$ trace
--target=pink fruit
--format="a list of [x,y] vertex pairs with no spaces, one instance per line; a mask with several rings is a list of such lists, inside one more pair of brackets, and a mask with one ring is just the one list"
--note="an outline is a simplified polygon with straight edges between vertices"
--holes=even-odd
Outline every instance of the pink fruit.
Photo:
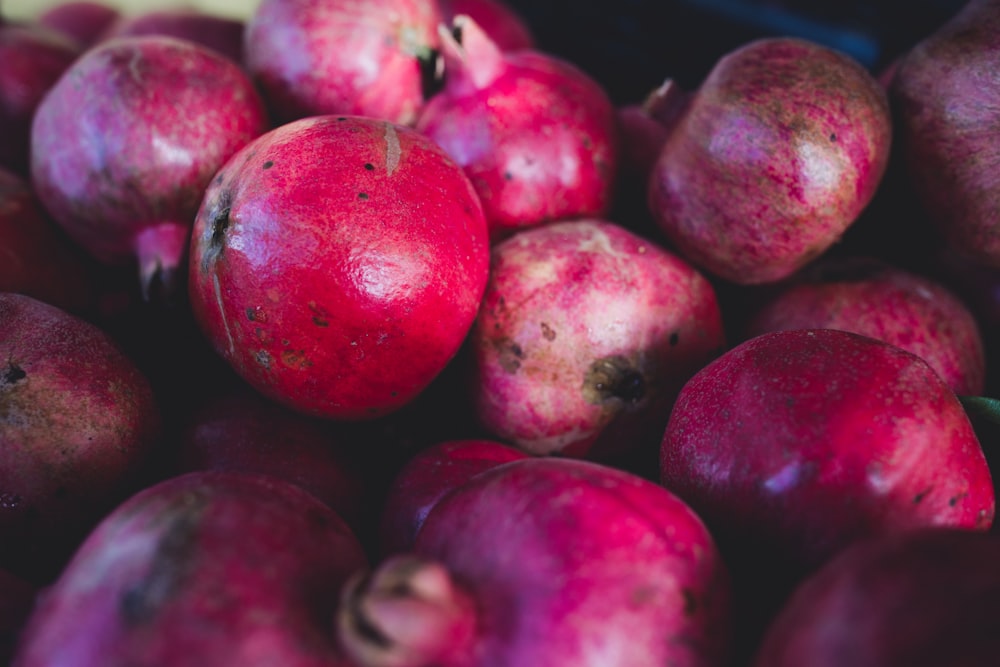
[[898,64],[891,81],[890,96],[897,119],[899,150],[912,183],[915,196],[921,202],[933,224],[960,253],[981,262],[1000,268],[1000,218],[997,211],[1000,183],[994,174],[997,134],[995,114],[989,112],[1000,97],[1000,88],[993,76],[996,61],[1000,54],[1000,41],[997,36],[1000,25],[1000,2],[993,0],[973,0],[966,3],[951,19],[905,53]]
[[166,479],[135,494],[105,517],[87,538],[55,582],[42,595],[28,622],[14,664],[20,667],[100,665],[110,667],[144,664],[168,667],[197,664],[218,666],[279,665],[286,667],[348,667],[332,636],[332,614],[344,580],[367,563],[359,542],[341,518],[327,506],[297,486],[273,477],[232,472],[199,472]]
[[52,566],[108,507],[137,484],[140,472],[160,434],[160,410],[147,380],[107,334],[90,323],[53,306],[23,295],[4,293],[0,295],[0,540],[4,544],[0,564],[20,573],[36,566]]
[[180,471],[207,470],[237,470],[277,476],[301,486],[333,509],[358,532],[365,500],[364,482],[356,463],[350,459],[343,442],[338,442],[336,434],[325,424],[292,411],[249,390],[235,390],[208,397],[193,409],[178,436],[176,457]]
[[790,283],[781,287],[753,316],[747,327],[746,336],[751,337],[768,331],[809,328],[833,328],[851,331],[883,340],[918,355],[930,364],[957,394],[978,395],[984,390],[986,371],[983,340],[975,316],[957,295],[937,281],[874,259],[851,257],[823,259],[791,279]]
[[102,38],[107,39],[115,37],[138,35],[166,35],[189,40],[207,47],[229,58],[242,66],[243,62],[244,20],[220,15],[192,7],[173,7],[146,11],[123,16],[109,26]]
[[528,454],[516,448],[490,440],[451,440],[432,445],[412,456],[394,477],[383,504],[380,522],[380,550],[385,555],[405,552],[412,549],[415,538],[428,514],[439,501],[452,490],[461,486],[477,474],[506,462],[527,458]]
[[38,107],[32,130],[32,179],[41,201],[58,224],[99,261],[112,265],[137,261],[142,292],[147,298],[175,292],[178,271],[182,277],[191,226],[203,193],[213,174],[235,151],[269,127],[262,100],[244,71],[229,59],[189,41],[159,35],[126,37],[105,41],[84,53],[64,74]]
[[465,169],[483,203],[493,239],[504,236],[515,230],[557,220],[604,215],[610,210],[617,167],[618,140],[614,106],[600,85],[575,66],[554,56],[534,50],[502,51],[468,16],[458,16],[451,31],[441,27],[444,88],[427,103],[415,127],[439,144]]
[[620,106],[617,110],[618,127],[621,140],[621,163],[622,177],[626,176],[643,185],[643,189],[670,133],[676,125],[678,117],[685,111],[693,95],[690,91],[682,90],[676,81],[668,78],[659,86],[650,92],[641,103]]
[[61,0],[39,14],[37,20],[39,24],[58,31],[73,39],[82,48],[88,48],[102,38],[105,32],[121,15],[116,7],[105,3],[88,0]]
[[92,305],[96,297],[96,289],[86,257],[45,214],[28,181],[0,167],[0,270],[0,292],[14,292],[24,294],[80,315]]
[[529,665],[619,666],[723,665],[729,649],[729,577],[711,536],[697,516],[680,500],[659,485],[617,469],[586,461],[545,457],[519,460],[489,468],[447,495],[431,510],[416,540],[415,553],[386,558],[368,577],[356,577],[346,585],[338,625],[344,648],[361,667],[435,665],[442,667],[511,667]]
[[720,312],[711,283],[681,258],[611,222],[596,219],[555,223],[517,233],[493,247],[491,273],[480,312],[468,340],[473,362],[472,392],[477,415],[490,434],[534,454],[558,454],[603,459],[640,447],[644,439],[657,446],[670,406],[684,382],[725,346]]
[[511,4],[503,0],[440,0],[444,22],[450,25],[457,16],[464,15],[475,21],[498,47],[506,51],[535,48],[535,39],[530,26]]
[[29,174],[31,124],[40,101],[80,53],[80,47],[64,35],[41,25],[0,21],[0,129],[0,166],[23,176]]
[[695,92],[685,113],[679,118],[654,167],[648,190],[649,206],[664,233],[684,256],[702,269],[740,285],[772,282],[786,277],[827,250],[856,219],[873,196],[887,165],[891,128],[886,93],[863,65],[832,49],[801,39],[780,37],[754,40],[722,56]]
[[433,65],[433,51],[438,45],[437,27],[442,19],[437,3],[424,0],[262,0],[246,25],[245,42],[246,67],[254,76],[278,121],[285,122],[308,116],[328,114],[354,114],[374,117],[411,126],[423,106],[425,74]]
[[830,329],[801,329],[766,333],[739,344],[698,372],[679,394],[664,435],[661,452],[662,483],[688,502],[706,521],[725,548],[741,554],[760,553],[771,562],[782,560],[799,571],[817,566],[850,543],[862,538],[933,524],[987,531],[994,517],[994,493],[986,459],[967,416],[953,392],[923,359],[888,343],[854,333]]
[[1000,648],[1000,572],[996,566],[1000,556],[1000,536],[957,530],[930,528],[867,540],[844,550],[799,586],[766,632],[754,664],[760,667],[787,667],[798,666],[911,667],[945,665],[994,665]]
[[317,116],[282,125],[247,145],[222,168],[208,189],[193,228],[189,283],[191,305],[202,330],[217,350],[247,382],[272,399],[310,415],[340,419],[366,419],[393,412],[416,397],[455,356],[475,317],[489,271],[488,231],[478,198],[461,169],[424,135],[387,121],[355,116]]

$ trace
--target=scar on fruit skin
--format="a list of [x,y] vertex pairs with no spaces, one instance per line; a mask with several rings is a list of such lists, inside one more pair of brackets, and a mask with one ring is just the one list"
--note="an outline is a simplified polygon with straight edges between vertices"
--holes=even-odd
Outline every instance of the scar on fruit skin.
[[399,163],[401,156],[401,147],[397,133],[393,124],[387,121],[385,134],[386,146],[386,167],[388,176],[392,176]]

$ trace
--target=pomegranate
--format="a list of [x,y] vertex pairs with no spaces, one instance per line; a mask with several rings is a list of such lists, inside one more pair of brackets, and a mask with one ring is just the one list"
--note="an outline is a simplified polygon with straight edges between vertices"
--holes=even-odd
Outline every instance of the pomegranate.
[[531,457],[498,465],[476,475],[441,499],[428,514],[411,554],[397,554],[382,561],[371,574],[359,573],[346,584],[337,623],[344,649],[361,666],[519,667],[526,665],[624,666],[724,665],[729,649],[729,575],[705,526],[686,504],[658,484],[615,468],[583,460]]
[[614,107],[600,84],[568,62],[537,50],[502,51],[469,16],[457,16],[451,31],[441,26],[444,88],[428,101],[415,127],[444,148],[465,170],[482,200],[493,239],[499,239],[518,229],[564,219],[605,215],[611,207],[617,166],[618,137]]
[[672,403],[683,383],[725,347],[720,310],[711,284],[683,259],[611,222],[600,220],[575,220],[520,231],[493,247],[491,273],[478,318],[468,340],[473,360],[471,384],[476,413],[488,432],[533,454],[559,454],[605,460],[616,458],[648,441],[655,451]]
[[117,7],[106,3],[92,0],[60,0],[37,15],[37,23],[46,27],[60,32],[72,39],[83,49],[89,48],[103,38],[105,32],[115,21],[121,17],[121,13]]
[[874,194],[887,165],[891,136],[891,124],[886,94],[870,72],[852,58],[827,47],[800,38],[780,37],[753,40],[720,57],[676,122],[654,166],[648,188],[649,207],[665,235],[694,264],[719,277],[740,284],[759,284],[783,279],[826,251],[860,214]]
[[1000,85],[993,78],[996,60],[1000,55],[1000,41],[997,36],[1000,25],[1000,3],[995,0],[970,0],[943,25],[911,48],[901,57],[891,81],[890,97],[896,117],[900,148],[915,194],[935,226],[955,249],[965,256],[1000,268],[1000,219],[996,204],[1000,191],[1000,183],[994,175],[997,135],[1000,130],[995,114],[990,111],[1000,96]]
[[475,318],[489,272],[489,250],[486,223],[478,197],[460,167],[426,136],[392,122],[360,116],[315,116],[279,126],[245,146],[220,171],[207,190],[193,227],[190,269],[190,302],[202,331],[218,351],[247,382],[272,399],[306,414],[333,419],[368,419],[392,412],[415,398],[455,356]]
[[440,0],[444,22],[450,25],[457,16],[464,15],[475,21],[498,47],[506,51],[535,48],[535,40],[531,27],[513,6],[505,0]]
[[336,647],[331,620],[342,583],[367,562],[357,537],[334,511],[296,485],[271,476],[234,472],[196,472],[163,480],[136,493],[103,518],[86,539],[54,583],[43,592],[28,620],[13,664],[19,667],[103,665],[109,667],[143,664],[170,667],[197,664],[218,666],[281,665],[288,667],[351,667]]
[[796,275],[753,314],[745,333],[748,338],[769,331],[788,329],[831,328],[847,330],[881,339],[922,357],[948,384],[956,394],[975,395],[984,391],[986,368],[984,344],[975,315],[954,292],[938,281],[894,266],[878,259],[859,257],[831,257],[818,262]]
[[123,16],[109,26],[101,38],[106,39],[123,36],[161,34],[189,40],[210,48],[229,58],[242,66],[244,62],[244,54],[243,45],[245,24],[243,20],[210,12],[192,7],[176,7],[150,10]]
[[31,131],[32,179],[41,202],[59,225],[97,260],[110,265],[137,262],[140,286],[146,299],[175,297],[178,275],[182,278],[191,226],[205,187],[222,163],[251,139],[266,130],[269,122],[260,96],[243,70],[229,59],[190,41],[156,35],[114,38],[91,48],[72,64],[39,105]]
[[0,274],[0,292],[15,292],[27,295],[80,315],[91,308],[96,298],[96,290],[90,264],[84,254],[45,214],[29,182],[16,174],[0,168]]
[[787,561],[801,570],[816,567],[850,542],[863,537],[933,524],[980,530],[989,529],[994,515],[993,487],[983,451],[959,400],[939,375],[920,357],[878,339],[835,329],[798,329],[765,333],[737,345],[699,371],[683,389],[670,416],[661,449],[661,481],[693,506],[728,548],[764,553],[769,559]]
[[160,409],[147,379],[104,331],[92,324],[51,305],[23,295],[0,292],[0,540],[5,545],[0,555],[0,565],[28,578],[43,576],[59,565],[87,528],[139,481],[140,474],[161,433]]
[[424,0],[261,0],[245,27],[245,64],[263,92],[276,118],[282,123],[308,116],[328,114],[352,114],[369,116],[411,126],[424,104],[424,87],[435,65],[434,52],[439,42],[436,30],[442,18],[438,4]]
[[363,504],[367,499],[361,472],[333,431],[326,423],[299,414],[244,388],[235,388],[231,391],[211,396],[191,410],[176,440],[176,461],[180,472],[199,470],[238,470],[278,476],[302,487],[335,510],[359,534],[363,513]]
[[1000,556],[1000,536],[938,527],[923,529],[865,540],[846,549],[798,586],[766,633],[753,663],[759,667],[788,667],[808,664],[814,667],[850,665],[858,667],[908,667],[946,665],[993,665],[1000,650],[1000,578],[996,565]]
[[523,451],[499,442],[488,440],[450,440],[434,444],[418,452],[408,460],[392,481],[382,507],[380,523],[380,549],[383,555],[406,552],[412,549],[415,538],[428,514],[441,499],[452,490],[459,487],[478,473],[504,463],[528,457]]
[[0,128],[0,166],[23,176],[28,176],[30,160],[30,131],[35,112],[43,97],[80,54],[80,47],[69,38],[60,33],[37,24],[0,21]]

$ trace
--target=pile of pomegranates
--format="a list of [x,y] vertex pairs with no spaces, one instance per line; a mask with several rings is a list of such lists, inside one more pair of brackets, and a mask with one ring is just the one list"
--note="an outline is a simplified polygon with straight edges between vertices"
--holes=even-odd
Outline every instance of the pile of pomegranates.
[[519,7],[501,0],[263,0],[238,17],[192,8],[139,13],[99,0],[64,0],[27,18],[0,17],[0,663],[20,667],[533,667],[771,667],[775,665],[995,665],[998,637],[994,442],[1000,431],[1000,189],[997,185],[1000,0],[970,0],[947,21],[876,66],[801,34],[761,34],[722,51],[695,84],[666,62],[643,99],[622,99],[606,81],[549,47]]

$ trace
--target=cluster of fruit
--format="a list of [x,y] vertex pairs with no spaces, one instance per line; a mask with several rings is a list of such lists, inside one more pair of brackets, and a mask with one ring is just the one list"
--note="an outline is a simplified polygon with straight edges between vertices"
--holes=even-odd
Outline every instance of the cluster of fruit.
[[974,0],[880,72],[802,36],[762,36],[721,55],[700,85],[685,90],[667,71],[636,104],[614,102],[599,79],[540,45],[519,13],[497,0],[261,0],[245,22],[188,9],[127,15],[93,0],[68,0],[30,21],[0,21],[0,652],[17,667],[92,665],[254,665],[366,667],[842,665],[994,664],[1000,638],[1000,538],[993,534],[995,497],[989,450],[1000,276],[1000,226],[994,170],[1000,0]]

